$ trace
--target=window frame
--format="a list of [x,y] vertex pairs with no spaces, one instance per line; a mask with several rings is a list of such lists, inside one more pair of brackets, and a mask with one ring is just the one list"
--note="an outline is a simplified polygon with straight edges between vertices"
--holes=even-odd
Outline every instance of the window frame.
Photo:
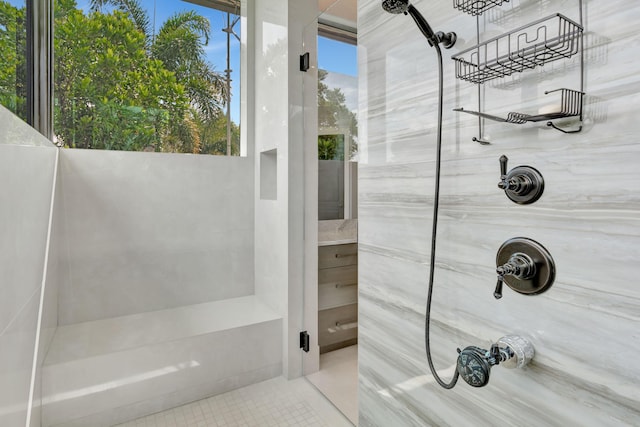
[[[27,100],[27,123],[54,143],[54,4],[54,0],[26,0],[26,45],[27,79],[26,84]],[[246,0],[185,0],[183,1],[233,14],[240,12],[239,19],[246,22],[247,14]],[[240,128],[240,157],[247,157],[247,129],[243,124],[245,116],[243,107],[246,103],[245,79],[241,77],[240,89],[237,95],[240,102],[240,120],[237,124]],[[246,60],[246,35],[243,27],[241,31],[240,51],[241,65],[240,76],[247,74],[243,70]],[[228,154],[224,157],[234,157]]]
[[54,5],[52,0],[27,0],[26,18],[27,26],[27,123],[50,140],[53,140],[53,9]]

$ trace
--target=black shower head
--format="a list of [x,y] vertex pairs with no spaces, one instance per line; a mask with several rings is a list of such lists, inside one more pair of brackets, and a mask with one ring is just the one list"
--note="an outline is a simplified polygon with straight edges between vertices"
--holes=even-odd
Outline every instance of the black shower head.
[[396,14],[405,13],[405,15],[408,11],[409,5],[409,0],[382,0],[382,6],[384,10],[390,13]]
[[394,14],[401,14],[399,13],[409,14],[417,24],[420,30],[427,39],[430,46],[435,46],[439,43],[442,42],[445,48],[449,48],[453,46],[456,40],[456,36],[455,33],[434,33],[427,21],[414,6],[409,3],[409,0],[382,0],[382,8],[387,12]]

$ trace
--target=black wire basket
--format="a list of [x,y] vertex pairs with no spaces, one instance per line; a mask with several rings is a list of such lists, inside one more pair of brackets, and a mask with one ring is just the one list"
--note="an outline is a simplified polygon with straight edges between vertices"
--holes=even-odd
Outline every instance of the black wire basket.
[[463,51],[452,57],[456,63],[456,77],[460,79],[475,83],[482,83],[494,79],[508,76],[516,72],[521,72],[527,69],[531,69],[562,58],[568,58],[577,53],[580,47],[580,40],[583,30],[581,25],[560,14],[555,14],[531,23],[496,37]]
[[453,0],[454,8],[458,9],[473,16],[481,15],[485,11],[493,7],[498,6],[505,2],[509,2],[509,0]]
[[541,110],[536,114],[528,114],[517,112],[509,112],[506,118],[480,112],[468,110],[461,108],[453,109],[456,111],[474,115],[495,121],[516,124],[523,124],[529,122],[534,122],[547,121],[562,118],[577,116],[582,115],[583,97],[583,92],[564,88],[544,92],[545,95],[553,93],[559,94],[559,104],[553,106],[547,111]]

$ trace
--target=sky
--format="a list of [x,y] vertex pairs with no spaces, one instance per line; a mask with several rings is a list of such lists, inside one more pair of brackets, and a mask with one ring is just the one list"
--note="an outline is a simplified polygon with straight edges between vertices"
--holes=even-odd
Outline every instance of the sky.
[[324,82],[330,89],[340,88],[346,99],[345,104],[353,113],[357,112],[358,102],[357,59],[357,50],[356,46],[342,42],[338,42],[324,37],[318,37],[318,67],[329,72]]
[[357,55],[356,46],[342,42],[340,42],[323,37],[318,37],[318,67],[324,70],[328,70],[347,75],[353,76],[357,76]]

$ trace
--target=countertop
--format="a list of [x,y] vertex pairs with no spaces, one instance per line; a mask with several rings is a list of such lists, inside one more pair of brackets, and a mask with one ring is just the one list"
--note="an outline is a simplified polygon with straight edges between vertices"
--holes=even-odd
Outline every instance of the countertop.
[[324,246],[357,243],[357,219],[348,219],[346,220],[324,220],[318,222],[318,246]]

